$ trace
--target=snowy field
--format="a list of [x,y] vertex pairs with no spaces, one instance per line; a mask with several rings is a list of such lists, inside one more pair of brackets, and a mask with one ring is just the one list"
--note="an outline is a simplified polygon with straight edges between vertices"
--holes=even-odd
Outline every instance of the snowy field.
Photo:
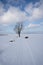
[[[28,34],[21,35],[20,39],[18,36],[19,35],[10,34],[5,36],[0,36],[0,65],[43,65],[43,34],[30,34],[26,35]],[[25,35],[26,36],[30,37],[27,39],[25,39]],[[13,40],[13,42],[9,42],[12,40]]]

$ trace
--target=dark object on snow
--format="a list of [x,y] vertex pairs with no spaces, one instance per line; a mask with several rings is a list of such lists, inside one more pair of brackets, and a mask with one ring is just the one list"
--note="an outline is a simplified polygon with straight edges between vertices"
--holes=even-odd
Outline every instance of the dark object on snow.
[[13,40],[9,41],[12,42],[13,42]]
[[27,39],[28,39],[28,36],[24,37]]
[[9,42],[14,42],[16,40],[12,40]]

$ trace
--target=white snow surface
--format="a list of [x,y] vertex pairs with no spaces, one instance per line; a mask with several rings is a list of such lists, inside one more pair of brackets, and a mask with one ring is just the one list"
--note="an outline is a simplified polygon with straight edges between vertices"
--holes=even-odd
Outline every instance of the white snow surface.
[[[19,39],[18,35],[14,34],[9,34],[5,36],[0,36],[0,65],[43,65],[43,34],[22,34],[20,38]],[[27,39],[25,39],[25,35],[26,36],[30,37]],[[12,40],[13,40],[13,42],[9,42]]]

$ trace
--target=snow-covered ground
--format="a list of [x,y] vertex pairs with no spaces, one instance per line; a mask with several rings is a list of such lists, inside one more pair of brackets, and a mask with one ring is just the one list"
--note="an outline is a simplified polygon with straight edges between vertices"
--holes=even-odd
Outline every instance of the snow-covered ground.
[[[10,34],[6,36],[0,36],[0,65],[43,65],[43,34],[27,34],[29,35],[25,34],[21,35],[20,39],[17,35],[11,34]],[[25,35],[26,36],[30,37],[27,39],[25,39]],[[9,42],[12,40],[13,40],[13,42]]]

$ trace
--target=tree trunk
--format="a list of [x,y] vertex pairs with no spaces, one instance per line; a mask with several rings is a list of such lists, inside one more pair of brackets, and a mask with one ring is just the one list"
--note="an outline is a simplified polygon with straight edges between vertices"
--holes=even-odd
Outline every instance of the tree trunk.
[[19,38],[20,36],[20,32],[18,32]]
[[20,38],[20,34],[19,32],[19,36]]

